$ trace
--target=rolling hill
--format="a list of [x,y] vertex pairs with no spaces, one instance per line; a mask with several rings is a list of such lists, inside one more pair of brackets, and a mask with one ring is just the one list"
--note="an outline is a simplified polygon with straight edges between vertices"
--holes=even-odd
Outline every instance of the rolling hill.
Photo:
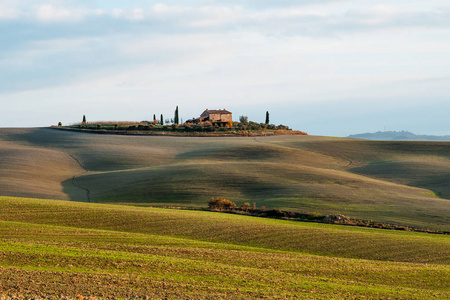
[[353,217],[415,227],[450,231],[450,144],[443,142],[386,142],[311,136],[283,136],[250,138],[240,137],[211,138],[101,135],[43,129],[0,129],[0,195],[7,196],[68,200],[99,203],[111,203],[144,206],[160,206],[204,207],[211,197],[219,196],[228,198],[236,203],[255,202],[258,207],[265,206],[269,209],[273,208],[325,214],[338,213]]
[[450,241],[449,236],[287,221],[207,212],[173,210],[26,198],[0,197],[0,296],[4,298],[27,299],[35,298],[56,299],[215,299],[219,298],[234,299],[362,299],[447,299],[450,295],[448,281],[450,258]]
[[450,231],[449,143],[423,142],[384,142],[309,136],[286,136],[247,138],[210,138],[100,135],[35,128],[31,129],[0,129],[0,298],[32,299],[251,299],[449,299],[450,240],[448,235],[442,235],[279,220],[201,211],[163,209],[168,206],[205,207],[211,197],[226,197],[238,203],[255,202],[261,207],[323,213],[342,213],[348,216],[402,225]]

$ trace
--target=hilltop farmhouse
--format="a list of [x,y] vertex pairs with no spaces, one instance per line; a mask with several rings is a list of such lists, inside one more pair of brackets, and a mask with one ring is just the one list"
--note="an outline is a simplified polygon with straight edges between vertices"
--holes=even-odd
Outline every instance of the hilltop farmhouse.
[[186,122],[191,123],[199,123],[208,121],[212,123],[212,124],[216,124],[220,126],[223,126],[230,122],[232,122],[232,113],[226,110],[227,109],[219,110],[210,110],[206,109],[201,115],[199,118],[194,118],[186,121]]

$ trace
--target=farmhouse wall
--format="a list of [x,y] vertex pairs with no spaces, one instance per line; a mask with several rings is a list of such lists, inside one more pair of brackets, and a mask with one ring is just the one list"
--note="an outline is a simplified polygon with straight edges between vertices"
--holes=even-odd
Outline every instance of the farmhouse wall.
[[206,110],[201,114],[201,118],[206,118],[211,122],[223,122],[232,121],[232,113],[228,111],[224,110]]

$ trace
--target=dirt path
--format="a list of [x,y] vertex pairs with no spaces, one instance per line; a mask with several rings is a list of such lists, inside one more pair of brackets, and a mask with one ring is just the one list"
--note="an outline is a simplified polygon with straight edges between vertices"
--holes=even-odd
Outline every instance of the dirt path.
[[[89,203],[91,202],[90,191],[89,189],[83,187],[75,182],[76,178],[80,175],[74,175],[72,179],[72,183],[74,186],[83,190],[86,192],[87,200]],[[84,170],[83,174],[81,175],[89,173],[89,171],[82,163],[78,158],[71,154],[70,153],[70,157],[78,163]]]

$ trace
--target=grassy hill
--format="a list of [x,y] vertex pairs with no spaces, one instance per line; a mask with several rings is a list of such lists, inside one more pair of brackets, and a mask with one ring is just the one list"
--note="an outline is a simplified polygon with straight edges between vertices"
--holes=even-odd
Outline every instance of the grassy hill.
[[0,275],[1,295],[8,297],[81,298],[91,296],[105,298],[209,299],[214,298],[240,299],[257,298],[284,299],[288,298],[305,299],[365,299],[445,299],[450,297],[448,278],[450,271],[450,240],[448,236],[285,221],[207,212],[185,211],[36,199],[0,197]]
[[44,129],[0,129],[0,195],[104,203],[129,204],[143,206],[170,206],[205,207],[208,200],[214,196],[226,197],[239,204],[245,202],[256,202],[256,206],[325,214],[340,213],[353,217],[395,224],[450,231],[450,159],[450,144],[435,142],[385,142],[309,136],[283,136],[248,138],[243,137],[209,138],[177,137],[123,136],[90,134]]

